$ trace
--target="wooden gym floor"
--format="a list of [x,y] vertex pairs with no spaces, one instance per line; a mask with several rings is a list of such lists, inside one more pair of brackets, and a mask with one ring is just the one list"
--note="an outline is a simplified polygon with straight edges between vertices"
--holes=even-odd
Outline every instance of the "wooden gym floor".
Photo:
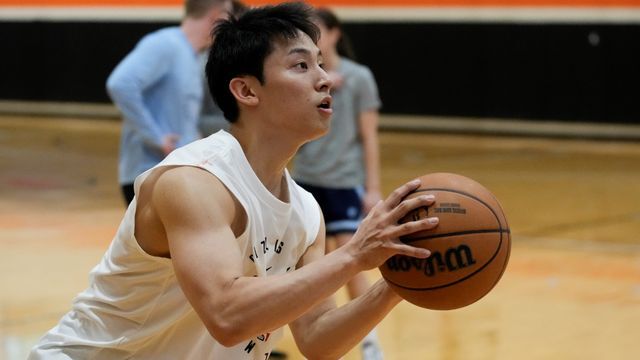
[[[636,359],[640,351],[640,142],[570,140],[412,133],[384,132],[380,135],[385,193],[406,180],[424,173],[440,171],[455,172],[474,178],[492,190],[501,201],[512,227],[513,245],[510,263],[503,279],[489,295],[477,303],[459,310],[440,312],[423,310],[406,303],[400,304],[381,324],[378,329],[387,359],[487,360],[568,359]],[[103,254],[112,237],[124,211],[116,179],[119,121],[0,116],[0,313],[0,359],[24,359],[30,346],[68,310],[73,297],[87,285],[87,274]],[[290,359],[300,359],[289,334],[279,346],[290,354]],[[357,349],[346,356],[346,360],[360,359]],[[367,274],[373,279],[380,277],[376,270]],[[346,300],[343,292],[338,294],[339,301]]]

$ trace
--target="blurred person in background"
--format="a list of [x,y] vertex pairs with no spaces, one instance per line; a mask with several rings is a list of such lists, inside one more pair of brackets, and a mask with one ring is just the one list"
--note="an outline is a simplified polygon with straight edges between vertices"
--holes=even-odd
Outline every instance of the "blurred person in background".
[[[347,37],[342,31],[340,21],[333,12],[325,8],[316,9],[316,23],[322,32],[318,44],[323,56],[325,69],[332,80],[333,116],[330,130],[328,134],[301,147],[293,162],[293,176],[299,184],[312,193],[321,206],[326,223],[327,243],[339,247],[347,243],[356,231],[361,220],[381,199],[379,154],[377,129],[378,125],[378,110],[381,104],[375,79],[369,68],[353,61],[354,55]],[[382,360],[382,352],[374,329],[362,342],[362,354],[364,360]],[[365,293],[370,285],[365,273],[360,273],[346,285],[350,298],[355,298]]]
[[[223,113],[216,103],[213,100],[209,89],[205,79],[203,82],[203,91],[204,93],[203,102],[198,125],[200,133],[205,137],[217,132],[222,129],[229,130],[230,126],[229,122],[224,117]],[[235,17],[241,16],[248,8],[245,4],[238,0],[232,0],[232,11]],[[205,50],[200,56],[203,78],[205,78],[205,74],[204,69],[208,58],[209,52]]]
[[216,21],[227,17],[232,8],[232,0],[185,0],[185,15],[180,25],[161,29],[144,36],[130,53],[118,64],[109,77],[106,84],[107,90],[111,98],[123,115],[123,125],[120,144],[119,170],[119,181],[126,204],[131,203],[134,195],[133,184],[136,177],[157,164],[172,151],[201,137],[198,125],[203,99],[203,77],[199,54],[210,47],[212,41],[211,32]]

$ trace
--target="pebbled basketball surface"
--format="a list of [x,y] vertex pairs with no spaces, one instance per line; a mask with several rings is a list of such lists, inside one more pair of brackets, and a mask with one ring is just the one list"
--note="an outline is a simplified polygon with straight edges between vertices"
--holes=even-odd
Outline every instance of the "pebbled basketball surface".
[[435,216],[440,218],[439,225],[434,229],[415,233],[401,239],[406,243],[428,249],[433,253],[428,259],[420,259],[403,256],[393,256],[380,269],[384,277],[403,298],[419,306],[435,309],[450,309],[465,306],[478,300],[492,289],[501,277],[506,267],[510,252],[510,231],[505,217],[497,200],[488,190],[478,183],[460,175],[444,173],[423,175],[421,188],[407,196],[408,198],[426,194],[433,194],[436,200],[432,206],[421,208],[409,214],[399,222]]

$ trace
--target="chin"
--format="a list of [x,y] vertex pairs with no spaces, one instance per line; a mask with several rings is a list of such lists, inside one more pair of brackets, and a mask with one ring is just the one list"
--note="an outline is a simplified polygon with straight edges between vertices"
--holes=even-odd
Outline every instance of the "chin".
[[315,136],[311,139],[314,140],[321,137],[325,135],[329,132],[330,128],[330,121],[327,121],[322,123],[325,126],[318,127],[317,132],[316,130]]
[[320,132],[317,137],[319,138],[320,137],[324,136],[329,133],[329,127],[327,127],[323,129],[324,130]]

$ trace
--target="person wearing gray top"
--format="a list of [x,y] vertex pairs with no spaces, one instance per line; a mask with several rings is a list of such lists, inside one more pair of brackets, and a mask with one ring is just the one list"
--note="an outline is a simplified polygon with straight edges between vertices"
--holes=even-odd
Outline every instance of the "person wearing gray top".
[[[333,114],[330,131],[327,135],[302,146],[294,159],[292,173],[298,183],[313,194],[320,205],[326,222],[327,239],[333,239],[338,247],[346,244],[355,232],[362,218],[381,198],[379,174],[379,155],[377,135],[378,113],[381,103],[373,73],[366,67],[348,58],[353,56],[346,38],[341,31],[339,19],[328,9],[316,9],[316,23],[322,32],[318,45],[322,52],[325,68],[333,80],[332,99]],[[382,354],[375,332],[371,332],[362,343],[363,360],[382,360]],[[366,292],[370,284],[363,272],[354,277],[347,285],[350,297],[354,298]]]

